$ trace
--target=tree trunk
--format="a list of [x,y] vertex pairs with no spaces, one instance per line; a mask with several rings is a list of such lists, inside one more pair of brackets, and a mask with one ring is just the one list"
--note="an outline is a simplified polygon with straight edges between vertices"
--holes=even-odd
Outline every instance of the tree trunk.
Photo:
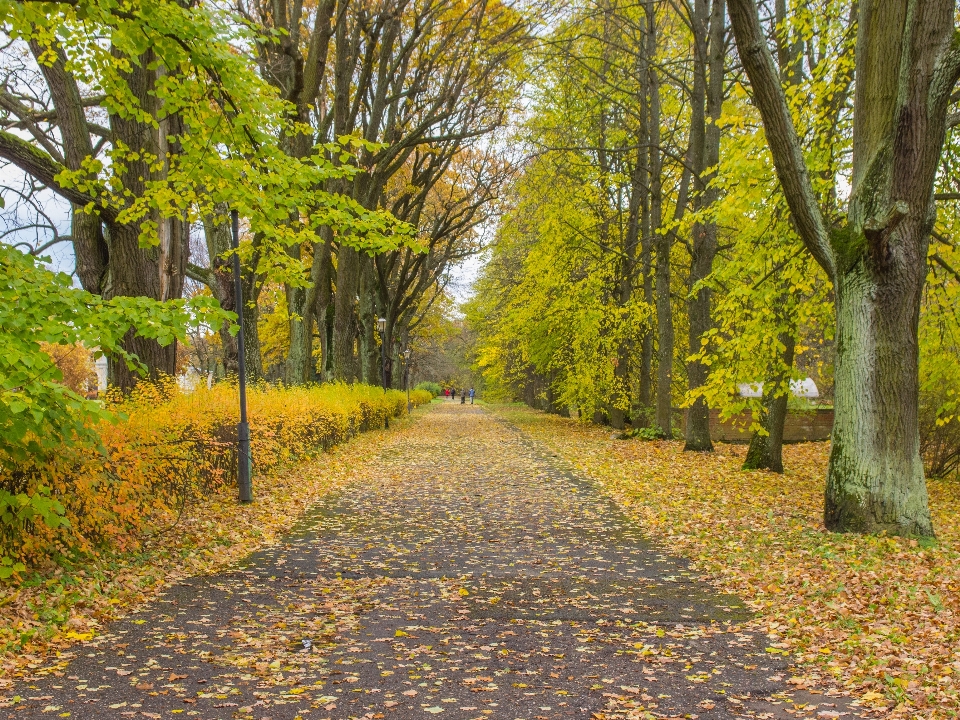
[[784,349],[778,364],[778,370],[775,377],[764,383],[764,393],[761,423],[765,433],[757,432],[753,434],[743,468],[747,470],[760,469],[768,469],[778,473],[783,473],[782,451],[784,426],[790,396],[789,377],[794,361],[796,341],[794,332],[784,332],[777,338]]
[[[656,239],[655,282],[657,329],[657,374],[656,423],[663,437],[672,437],[672,378],[674,347],[674,331],[672,318],[670,253],[672,233],[658,232]],[[662,188],[660,144],[660,119],[659,78],[652,64],[649,69],[650,117],[650,160],[649,164],[651,209],[651,225],[654,230],[659,231],[662,223]],[[649,1],[646,8],[647,24],[648,57],[655,57],[657,41],[655,6]]]
[[243,310],[243,321],[245,368],[248,382],[252,383],[262,379],[264,375],[258,325],[260,311],[256,296],[250,295],[250,297],[245,290],[244,294],[245,302]]
[[318,371],[314,379],[327,379],[330,365],[330,335],[332,328],[332,319],[330,315],[333,300],[331,284],[333,271],[331,251],[332,237],[332,230],[324,227],[321,231],[322,242],[315,246],[313,263],[311,271],[311,278],[314,285],[314,316],[321,347],[321,358]]
[[[203,222],[205,238],[210,265],[210,271],[208,285],[214,297],[225,311],[236,311],[235,285],[232,269],[232,262],[223,256],[231,249],[231,228],[229,222],[229,207],[224,203],[218,203],[214,209],[215,215],[205,217]],[[228,327],[224,325],[219,332],[223,349],[223,361],[225,374],[237,374],[239,369],[237,337],[230,334]]]
[[[157,249],[142,249],[139,244],[139,227],[126,225],[116,225],[111,228],[110,238],[111,260],[109,290],[106,297],[128,296],[133,297],[143,296],[160,299],[160,277]],[[148,379],[156,380],[163,376],[174,376],[176,372],[176,341],[162,347],[154,340],[136,336],[132,330],[124,336],[121,346],[125,351],[134,355],[146,366]],[[141,377],[137,372],[128,368],[123,360],[108,363],[109,382],[124,391],[131,390]]]
[[[51,97],[55,109],[64,152],[64,163],[70,170],[79,171],[85,159],[94,155],[79,87],[75,78],[67,69],[68,60],[62,46],[54,41],[48,49],[35,40],[31,40],[30,48],[50,89]],[[71,232],[77,275],[82,287],[90,293],[103,294],[110,259],[99,214],[85,212],[82,205],[71,204]],[[55,54],[54,62],[40,62],[39,58],[50,52]]]
[[[921,294],[925,277],[925,265],[919,261],[880,276],[865,260],[840,273],[836,283],[837,306],[837,348],[835,372],[835,417],[826,490],[825,521],[827,529],[929,536],[933,534],[922,461],[919,452],[918,399],[918,347],[917,332]],[[926,244],[908,236],[926,232],[922,219],[903,221],[890,238],[890,247],[920,247],[925,258]]]
[[376,327],[377,315],[375,305],[375,283],[372,259],[368,256],[360,255],[361,267],[359,294],[360,358],[361,371],[360,376],[362,382],[373,385],[380,385],[382,381],[380,366],[381,351],[376,336]]
[[289,324],[289,330],[290,342],[284,369],[284,380],[287,385],[293,386],[302,385],[308,382],[311,376],[312,322],[312,308],[308,303],[307,288],[287,285],[285,294],[290,315]]
[[[161,276],[166,273],[160,262],[160,248],[142,248],[140,244],[140,223],[113,223],[109,225],[109,246],[110,264],[108,277],[104,289],[104,297],[128,296],[133,297],[143,296],[159,300],[165,294],[174,292],[179,297],[179,288],[164,287]],[[149,182],[158,174],[146,159],[150,155],[157,156],[159,152],[158,132],[134,117],[111,115],[110,121],[114,139],[140,154],[127,162],[125,170],[120,176],[124,189],[134,197],[142,196]],[[156,379],[163,375],[172,376],[176,374],[176,341],[163,348],[154,340],[138,337],[131,331],[125,335],[121,345],[126,352],[136,355],[146,367],[149,379]],[[153,92],[156,76],[152,51],[148,51],[132,65],[126,79],[131,93],[146,111],[155,116],[157,108]],[[110,382],[125,391],[132,389],[140,376],[122,361],[108,363]]]
[[354,344],[356,336],[356,305],[359,277],[359,255],[357,250],[341,244],[337,256],[337,265],[335,307],[333,335],[333,355],[332,373],[334,381],[353,382],[355,378]]
[[[649,152],[645,146],[650,143],[649,108],[647,98],[648,74],[646,66],[650,63],[644,52],[641,79],[643,96],[641,100],[641,126],[638,145],[637,169],[640,178],[639,219],[638,236],[640,255],[640,272],[643,291],[643,299],[648,307],[653,307],[654,301],[651,271],[652,261],[652,243],[649,182]],[[649,324],[644,329],[640,344],[639,386],[638,400],[644,414],[643,423],[647,422],[652,396],[652,384],[651,380],[653,345],[652,329]],[[636,427],[637,421],[636,417],[633,423]]]
[[[708,185],[714,177],[713,169],[719,164],[720,142],[720,128],[718,123],[723,101],[724,43],[725,30],[724,26],[725,8],[724,0],[714,0],[709,25],[709,32],[704,34],[703,43],[706,56],[703,61],[709,69],[709,83],[704,82],[704,101],[706,105],[706,116],[698,118],[704,120],[704,145],[702,164],[697,170],[700,177],[700,193],[697,200],[698,210],[708,208],[718,200],[718,190]],[[701,352],[703,335],[712,327],[711,293],[708,287],[695,287],[711,273],[717,249],[717,230],[715,222],[708,220],[695,222],[693,229],[690,280],[691,296],[688,307],[689,320],[688,351],[691,356]],[[713,451],[709,423],[709,409],[702,395],[697,395],[687,414],[685,433],[685,451]],[[688,381],[691,392],[695,392],[707,382],[708,368],[696,359],[687,363]]]

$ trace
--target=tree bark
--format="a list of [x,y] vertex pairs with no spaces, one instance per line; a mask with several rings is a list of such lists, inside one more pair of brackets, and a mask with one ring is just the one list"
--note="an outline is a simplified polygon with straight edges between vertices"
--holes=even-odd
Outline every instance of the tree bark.
[[290,315],[289,326],[290,344],[285,363],[284,378],[287,385],[302,385],[311,381],[313,376],[312,359],[312,333],[314,304],[308,288],[287,285],[285,289],[288,308]]
[[375,304],[375,280],[373,276],[373,261],[369,256],[360,255],[361,267],[359,294],[360,357],[361,381],[368,384],[375,385],[381,385],[380,362],[381,354],[376,335],[376,324],[377,316]]
[[332,373],[334,381],[351,382],[355,379],[354,343],[356,334],[356,306],[359,278],[359,252],[354,249],[341,244],[338,253],[336,284],[334,323],[333,332]]
[[[236,311],[235,287],[231,262],[223,256],[231,248],[231,228],[229,222],[229,207],[224,203],[219,203],[215,208],[215,214],[204,218],[203,223],[208,256],[210,261],[210,271],[208,275],[207,284],[223,310]],[[223,349],[224,371],[228,374],[236,374],[239,370],[237,338],[231,334],[225,325],[219,332]]]
[[837,311],[837,347],[835,373],[835,416],[826,490],[825,522],[828,529],[931,536],[933,532],[922,461],[919,452],[918,395],[918,329],[920,301],[925,278],[926,242],[918,242],[918,235],[926,236],[928,229],[920,222],[903,221],[888,237],[891,248],[915,250],[919,256],[881,274],[865,260],[839,273],[836,281]]
[[789,383],[790,370],[793,365],[796,345],[794,332],[784,332],[778,338],[784,349],[780,361],[780,369],[776,377],[765,383],[761,424],[765,432],[754,432],[743,467],[746,470],[759,469],[768,469],[778,473],[783,473],[782,451],[785,420],[787,413],[790,394]]
[[315,379],[326,379],[330,361],[330,336],[331,322],[328,316],[333,300],[331,283],[333,272],[331,249],[333,233],[329,227],[325,227],[321,229],[322,241],[315,245],[313,261],[311,271],[311,279],[313,286],[314,314],[315,323],[321,346],[321,358]]
[[[49,88],[58,119],[58,126],[61,136],[66,167],[75,171],[80,170],[85,159],[94,155],[80,90],[75,78],[67,69],[67,57],[61,45],[55,42],[50,49],[56,57],[53,63],[38,62],[38,66],[43,74]],[[82,204],[73,203],[71,209],[71,229],[77,274],[83,288],[91,293],[102,294],[109,264],[109,251],[104,237],[102,222],[99,214],[85,212]],[[39,58],[47,50],[34,40],[29,45],[35,58]]]
[[[649,166],[650,180],[651,226],[656,231],[655,288],[657,327],[657,368],[656,423],[663,437],[672,438],[672,378],[674,347],[674,331],[672,314],[670,253],[672,233],[660,232],[662,221],[662,174],[660,147],[660,84],[657,72],[651,63],[649,70],[650,114],[650,155]],[[657,42],[655,4],[649,1],[646,5],[648,57],[655,57]]]
[[917,414],[919,304],[925,280],[927,247],[934,214],[932,190],[945,136],[947,106],[960,73],[960,48],[954,40],[954,0],[860,0],[857,33],[853,144],[853,174],[846,225],[829,229],[817,203],[782,88],[752,0],[728,0],[736,42],[762,118],[777,172],[795,225],[809,251],[830,275],[837,292],[837,338],[835,419],[825,496],[825,524],[830,530],[933,535],[919,445]]
[[[713,170],[719,162],[720,144],[719,120],[724,94],[723,80],[724,66],[725,0],[714,0],[709,21],[709,29],[704,28],[702,41],[704,58],[698,61],[705,65],[703,75],[709,69],[709,82],[703,82],[703,101],[706,106],[706,113],[693,118],[704,122],[702,164],[696,169],[699,176],[699,194],[696,201],[698,211],[708,208],[718,200],[718,190],[709,185],[715,174]],[[711,293],[708,287],[695,287],[711,273],[717,249],[717,230],[715,222],[708,219],[694,223],[692,234],[692,253],[689,279],[691,295],[688,305],[689,326],[688,351],[691,356],[701,353],[703,336],[712,326]],[[685,451],[713,451],[709,423],[709,409],[702,395],[698,395],[688,410],[685,431]],[[687,370],[690,390],[694,393],[707,382],[707,367],[697,360],[688,361]],[[705,0],[697,0],[697,18],[705,14]]]
[[[108,278],[104,288],[104,297],[129,296],[144,296],[159,300],[162,295],[161,280],[164,270],[160,265],[160,248],[140,248],[140,223],[126,224],[109,222],[110,265]],[[141,196],[146,190],[146,184],[157,175],[143,155],[159,155],[158,132],[135,118],[110,115],[111,127],[115,140],[142,154],[127,162],[125,170],[120,176],[123,187],[135,197]],[[174,376],[176,371],[176,342],[162,347],[154,340],[138,337],[131,330],[124,338],[122,345],[124,350],[137,356],[147,368],[149,379],[158,379],[161,375]],[[134,63],[126,77],[130,93],[138,99],[142,108],[152,115],[156,114],[156,100],[153,93],[156,77],[152,52],[148,52]],[[125,391],[132,389],[139,378],[138,374],[128,368],[124,361],[109,363],[110,383]]]

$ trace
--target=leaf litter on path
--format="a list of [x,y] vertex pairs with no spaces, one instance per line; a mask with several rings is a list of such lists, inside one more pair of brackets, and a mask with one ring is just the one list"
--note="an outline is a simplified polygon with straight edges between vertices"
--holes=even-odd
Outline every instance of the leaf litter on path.
[[785,474],[740,471],[746,447],[718,444],[714,453],[684,453],[680,442],[611,439],[609,430],[513,406],[500,406],[497,412],[592,478],[651,533],[705,571],[717,587],[740,594],[759,615],[755,626],[767,633],[770,649],[799,662],[790,681],[797,687],[837,686],[859,698],[860,703],[885,718],[956,718],[960,713],[960,484],[954,479],[928,482],[938,543],[923,543],[910,539],[830,533],[823,529],[823,489],[829,450],[828,442],[785,446]]
[[535,441],[477,407],[440,404],[405,430],[386,436],[374,455],[356,465],[351,483],[326,497],[280,542],[219,573],[182,582],[65,658],[49,673],[19,682],[6,697],[0,717],[167,717],[174,714],[203,718],[422,718],[428,716],[546,720],[556,718],[787,718],[835,712],[857,717],[844,698],[807,692],[802,701],[776,695],[789,690],[789,659],[750,623],[751,613],[735,594],[715,591],[687,563],[651,541],[622,508]]

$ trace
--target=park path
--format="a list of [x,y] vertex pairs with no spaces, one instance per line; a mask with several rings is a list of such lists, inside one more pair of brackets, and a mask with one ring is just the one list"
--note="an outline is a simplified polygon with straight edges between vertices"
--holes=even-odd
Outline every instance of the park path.
[[787,659],[767,651],[764,636],[737,626],[750,616],[738,598],[720,594],[643,536],[642,529],[591,483],[573,473],[551,452],[479,407],[437,403],[413,423],[385,438],[381,454],[362,463],[348,488],[327,498],[281,544],[256,554],[231,571],[182,583],[67,656],[56,672],[14,687],[23,700],[0,710],[0,718],[173,718],[291,720],[298,718],[502,718],[507,719],[696,717],[703,718],[848,716],[840,699],[807,695],[807,713],[770,696],[789,689]]

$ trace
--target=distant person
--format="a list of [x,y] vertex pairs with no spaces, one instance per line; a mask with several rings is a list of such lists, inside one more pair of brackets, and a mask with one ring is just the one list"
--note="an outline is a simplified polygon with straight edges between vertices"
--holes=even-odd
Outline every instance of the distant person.
[[461,404],[465,404],[466,399],[467,395],[467,391],[465,389],[461,391]]
[[455,403],[456,400],[457,392],[456,388],[452,388],[451,393],[452,391],[452,398]]
[[444,394],[445,398],[449,400],[450,396],[450,389],[448,388],[444,388]]
[[474,404],[475,392],[474,388],[471,387],[469,390],[470,404],[472,405]]

